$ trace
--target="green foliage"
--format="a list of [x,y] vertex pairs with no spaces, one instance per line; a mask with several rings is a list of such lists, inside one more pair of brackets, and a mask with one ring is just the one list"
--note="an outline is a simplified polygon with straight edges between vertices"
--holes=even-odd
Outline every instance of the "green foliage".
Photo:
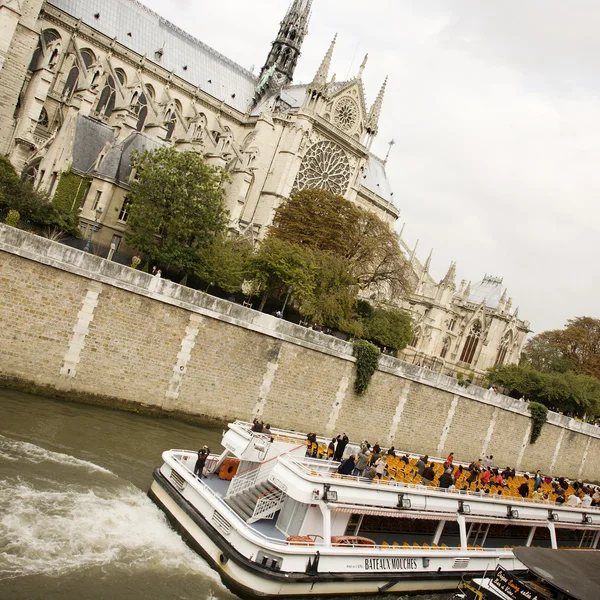
[[539,437],[543,426],[547,419],[547,415],[548,411],[547,407],[542,404],[535,402],[530,402],[528,407],[533,421],[530,440],[530,444],[534,444]]
[[361,289],[369,289],[371,293],[377,294],[383,291],[396,295],[404,294],[408,288],[408,268],[401,251],[397,234],[390,229],[389,225],[371,212],[362,210],[343,197],[324,190],[308,189],[296,193],[277,209],[270,235],[301,247],[307,247],[344,259],[356,285]]
[[75,235],[79,234],[77,216],[66,212],[62,207],[54,205],[46,196],[34,190],[30,182],[20,180],[8,158],[0,154],[0,218],[6,216],[10,210],[17,210],[20,215],[19,227],[30,229],[38,233],[50,228],[55,228],[62,232],[66,232]]
[[393,309],[373,308],[370,316],[363,320],[364,326],[364,330],[363,337],[388,348],[395,351],[401,351],[406,347],[413,337],[412,318],[407,312],[397,309]]
[[200,255],[196,273],[203,281],[210,282],[224,290],[232,293],[240,290],[246,276],[253,248],[251,243],[244,239],[227,237],[223,234],[215,237],[211,244]]
[[222,185],[225,176],[222,169],[207,165],[199,154],[192,152],[180,152],[171,146],[134,155],[133,159],[137,172],[137,178],[131,185],[129,196],[131,203],[126,239],[129,244],[150,257],[153,262],[188,273],[196,271],[202,263],[202,256],[207,254],[216,238],[224,233],[228,218],[223,202],[224,192]]
[[544,372],[556,372],[565,373],[572,370],[578,373],[592,376],[600,380],[600,319],[595,319],[591,317],[578,317],[568,320],[565,328],[561,330],[553,330],[544,332],[534,337],[525,345],[522,362]]
[[594,417],[600,415],[600,382],[594,377],[583,374],[578,374],[572,371],[548,373],[538,371],[528,366],[508,365],[498,365],[488,371],[490,381],[507,389],[512,396],[517,397],[524,396],[532,401],[540,403],[555,411],[581,417]]
[[15,227],[16,227],[20,219],[20,215],[18,211],[14,209],[10,209],[5,219],[5,223],[10,226]]
[[79,208],[88,188],[92,178],[78,175],[70,170],[62,173],[54,195],[52,201],[54,205],[61,213],[77,215]]
[[374,344],[364,340],[359,340],[354,342],[353,347],[353,353],[356,358],[356,369],[357,371],[354,386],[355,391],[357,395],[362,395],[367,389],[371,379],[378,366],[380,351]]

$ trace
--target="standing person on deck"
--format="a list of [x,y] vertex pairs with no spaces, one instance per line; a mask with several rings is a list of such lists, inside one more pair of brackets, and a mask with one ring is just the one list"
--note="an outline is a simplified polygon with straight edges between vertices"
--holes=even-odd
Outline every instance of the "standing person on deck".
[[447,458],[446,462],[447,466],[451,467],[453,464],[453,457],[454,459],[453,452],[452,452],[451,451]]
[[337,444],[334,457],[334,460],[341,461],[346,447],[349,442],[349,438],[347,437],[346,432],[337,437]]
[[203,472],[205,465],[207,457],[208,458],[210,451],[207,445],[204,445],[202,449],[198,451],[198,457],[194,469],[194,474],[200,478],[204,477],[203,476]]

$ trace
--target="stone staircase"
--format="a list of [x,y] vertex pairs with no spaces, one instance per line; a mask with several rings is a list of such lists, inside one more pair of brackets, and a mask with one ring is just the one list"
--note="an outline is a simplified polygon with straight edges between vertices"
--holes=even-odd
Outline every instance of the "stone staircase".
[[[282,503],[283,493],[267,481],[263,481],[250,488],[237,493],[224,499],[225,503],[229,506],[243,519],[247,522],[253,522],[262,518],[271,518],[280,507]],[[259,505],[259,513],[254,515],[260,500],[264,506],[263,511]]]

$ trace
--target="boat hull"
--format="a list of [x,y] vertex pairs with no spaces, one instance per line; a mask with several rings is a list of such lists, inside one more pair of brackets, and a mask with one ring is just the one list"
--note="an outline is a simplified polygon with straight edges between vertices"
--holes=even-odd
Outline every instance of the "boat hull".
[[[455,590],[463,572],[375,573],[322,573],[312,574],[278,571],[266,568],[238,553],[227,541],[222,534],[173,487],[157,468],[154,472],[154,480],[148,493],[150,498],[162,509],[174,527],[194,550],[206,559],[220,575],[224,583],[235,593],[246,598],[274,598],[308,596],[331,596],[386,593],[437,592]],[[470,576],[476,577],[481,574],[470,571]]]

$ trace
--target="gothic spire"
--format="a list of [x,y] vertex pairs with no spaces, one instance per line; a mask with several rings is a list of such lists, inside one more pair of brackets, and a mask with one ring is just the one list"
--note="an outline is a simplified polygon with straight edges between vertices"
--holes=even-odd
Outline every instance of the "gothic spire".
[[378,132],[378,123],[381,113],[382,105],[386,87],[388,79],[387,75],[386,78],[370,110],[367,119],[367,128],[370,133],[374,136],[376,136]]
[[308,89],[312,91],[321,92],[326,88],[328,84],[327,81],[333,53],[337,37],[337,33],[336,33],[314,77],[312,82],[309,86]]
[[433,248],[432,248],[426,260],[424,267],[424,272],[427,273],[429,272],[430,267],[432,258]]
[[456,262],[452,261],[447,273],[441,283],[442,286],[455,287],[456,269]]
[[280,24],[280,28],[276,39],[273,43],[266,61],[259,74],[254,100],[255,106],[269,90],[276,91],[291,83],[304,38],[307,34],[312,2],[312,0],[294,0]]

